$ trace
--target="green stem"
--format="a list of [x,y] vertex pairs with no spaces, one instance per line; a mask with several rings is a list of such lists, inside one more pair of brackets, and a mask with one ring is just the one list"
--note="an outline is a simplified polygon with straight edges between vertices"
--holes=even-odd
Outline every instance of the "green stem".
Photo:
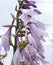
[[[14,53],[16,51],[17,47],[17,37],[15,35],[15,42]],[[19,28],[19,21],[17,19],[16,24],[16,25],[15,34]]]

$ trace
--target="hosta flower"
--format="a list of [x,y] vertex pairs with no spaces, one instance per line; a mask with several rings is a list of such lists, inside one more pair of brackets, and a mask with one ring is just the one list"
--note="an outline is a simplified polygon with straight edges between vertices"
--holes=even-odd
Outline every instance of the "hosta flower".
[[21,55],[19,48],[18,47],[14,55],[13,60],[14,65],[21,65],[22,60],[23,62]]
[[[1,38],[2,45],[4,49],[6,52],[10,49],[10,45],[9,40],[11,36],[11,28],[13,27],[10,27],[7,31]],[[12,24],[13,25],[15,19],[13,19]]]
[[[38,14],[42,14],[37,10],[36,9],[34,10],[30,10],[27,12],[23,14],[19,17],[19,19],[20,17],[22,24],[23,22],[27,29],[28,27],[30,34],[28,35],[28,39],[29,43],[26,47],[26,48],[23,49],[21,53],[22,55],[23,57],[24,55],[25,63],[25,64],[30,65],[32,64],[33,65],[39,65],[40,60],[43,64],[44,64],[48,63],[45,61],[44,50],[43,46],[41,42],[42,41],[46,42],[45,41],[44,37],[48,34],[45,32],[46,27],[47,26],[43,23],[39,21],[34,20],[32,17],[32,16]],[[32,11],[33,13],[30,12]],[[29,64],[27,64],[27,63],[28,63]]]
[[28,62],[32,64],[32,61],[31,56],[28,50],[27,49],[26,47],[22,52],[23,57],[24,55],[25,60],[30,61]]
[[40,29],[45,30],[46,29],[46,25],[43,23],[39,21],[35,21],[37,22],[31,22],[35,25],[37,26],[35,27],[42,28]]
[[[41,40],[45,41],[43,37],[45,32],[39,28],[38,29],[35,25],[31,24],[28,24],[28,25],[30,29],[31,34],[37,42],[37,40]],[[34,29],[35,29],[35,30],[34,31]]]
[[9,39],[11,35],[11,29],[7,29],[9,30],[1,37],[2,45],[5,51],[8,51],[10,48]]
[[[23,62],[23,65],[39,65],[40,64],[40,60],[44,65],[47,63],[45,59],[44,53],[44,49],[42,44],[42,40],[43,42],[47,41],[45,40],[45,36],[48,34],[45,32],[46,26],[45,24],[39,21],[37,21],[34,19],[33,18],[34,15],[38,15],[42,13],[38,10],[34,8],[36,8],[35,2],[34,1],[26,0],[18,0],[20,6],[19,7],[19,8],[21,12],[20,13],[22,12],[22,14],[18,17],[19,21],[21,24],[21,26],[23,26],[23,28],[21,28],[20,32],[18,33],[17,42],[18,43],[17,46],[18,46],[16,50],[14,55],[13,60],[14,65],[22,65]],[[23,40],[24,37],[24,42]]]
[[34,61],[38,60],[37,54],[37,50],[31,45],[29,44],[28,48],[29,52],[31,55],[32,59],[34,59]]
[[41,12],[39,10],[35,9],[31,9],[29,10],[25,13],[24,13],[19,17],[22,21],[24,24],[25,25],[28,23],[26,22],[30,22],[28,18],[32,17],[32,16],[41,14]]

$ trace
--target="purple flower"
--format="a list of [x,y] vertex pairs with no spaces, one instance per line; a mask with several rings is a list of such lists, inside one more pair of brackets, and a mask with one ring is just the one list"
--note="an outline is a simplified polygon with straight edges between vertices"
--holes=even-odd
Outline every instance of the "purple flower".
[[37,26],[35,27],[42,28],[40,29],[45,30],[46,29],[46,25],[43,23],[39,21],[35,21],[37,22],[31,22],[35,25]]
[[48,62],[41,57],[39,57],[40,61],[44,64],[42,65],[49,64]]
[[30,9],[26,14],[30,16],[33,16],[38,14],[42,14],[39,10],[35,9]]
[[[1,37],[2,45],[4,49],[6,52],[9,51],[10,48],[9,39],[11,36],[11,28],[13,27],[10,27],[5,34]],[[12,24],[13,26],[14,22],[15,18],[14,20],[13,18]]]
[[22,57],[23,55],[26,61],[27,60],[31,65],[33,61],[32,62],[31,56],[27,48],[26,48],[22,51],[21,55],[22,53]]
[[10,49],[9,38],[11,35],[11,29],[7,29],[9,30],[1,37],[2,45],[4,49],[6,52]]
[[33,46],[29,44],[28,47],[29,52],[31,56],[34,60],[34,61],[38,61],[37,51]]
[[29,28],[30,35],[29,33],[28,38],[29,43],[26,47],[26,48],[23,49],[21,53],[22,55],[22,57],[23,55],[25,59],[25,63],[28,63],[28,65],[32,65],[30,64],[35,65],[39,65],[39,61],[40,61],[44,64],[48,62],[45,61],[44,50],[43,46],[41,42],[42,41],[46,42],[44,41],[46,41],[44,37],[47,36],[47,33],[45,32],[46,26],[45,24],[39,21],[36,21],[36,20],[32,18],[32,16],[41,14],[41,12],[39,10],[35,9],[29,9],[27,12],[22,14],[19,18],[20,18],[22,23],[24,24],[26,28]]
[[[17,38],[17,40],[19,44],[18,44],[18,48],[16,49],[16,52],[15,51],[14,58],[13,58],[13,63],[14,63],[14,65],[21,65],[22,62],[24,62],[24,65],[39,65],[40,60],[44,64],[48,63],[45,61],[45,56],[44,56],[44,48],[43,48],[42,41],[44,41],[44,42],[46,41],[44,37],[48,34],[45,32],[46,27],[45,24],[39,21],[34,20],[33,17],[35,15],[43,14],[40,11],[34,8],[36,8],[35,2],[34,1],[30,1],[30,0],[18,0],[20,7],[19,7],[21,12],[22,11],[22,14],[19,17],[20,22],[22,22],[23,25],[24,25],[24,30],[26,32],[22,33],[24,37],[22,37],[21,38],[19,37]],[[26,41],[27,42],[28,41],[28,45],[22,49],[20,52],[20,48],[19,48],[20,42],[22,44],[23,41],[23,38],[25,38],[25,40],[24,41]],[[29,35],[28,32],[30,32]],[[32,6],[33,8],[30,7]],[[25,10],[23,11],[23,10]],[[25,11],[25,13],[24,12]],[[22,31],[22,29],[21,30]],[[27,40],[27,41],[26,40]]]
[[[26,23],[29,22],[29,17],[33,17],[32,16],[41,14],[41,12],[39,10],[35,9],[31,9],[29,10],[25,13],[24,13],[19,17],[22,21],[24,24],[24,25],[28,24]],[[21,10],[22,10],[22,9],[21,8]]]
[[21,62],[23,62],[19,49],[18,47],[14,55],[13,60],[13,64],[16,65],[21,65]]
[[33,46],[29,43],[27,47],[22,50],[21,55],[23,58],[24,56],[24,63],[28,65],[32,65],[30,64],[35,65],[33,64],[39,65],[39,61],[40,61],[45,64],[47,63],[45,60],[45,58],[43,54],[42,53],[40,54],[38,53],[36,48],[33,47],[35,46]]
[[[23,20],[22,18],[20,19],[24,21],[21,22],[25,23],[23,24],[27,26],[25,27],[27,27],[31,30],[28,31],[30,31],[30,35],[28,35],[29,44],[28,45],[22,52],[23,56],[25,57],[25,61],[28,62],[29,65],[32,65],[30,64],[34,65],[37,64],[35,65],[39,65],[39,61],[40,61],[44,64],[45,63],[46,64],[48,62],[45,61],[44,50],[43,46],[41,42],[42,41],[46,42],[45,41],[44,37],[48,34],[45,32],[46,27],[45,24],[39,21],[34,20],[32,17],[29,17],[28,19],[27,15],[30,14],[28,15],[33,15],[33,12],[32,14],[28,13],[25,15],[23,13]],[[37,13],[39,13],[38,11]],[[25,18],[24,19],[24,17],[25,17]],[[30,38],[29,39],[29,37],[30,37]]]
[[[29,24],[31,34],[37,42],[38,39],[44,41],[46,40],[43,38],[44,34],[44,30],[43,32],[42,30],[37,28],[36,26],[30,25]],[[35,29],[35,30],[34,31],[34,29]]]

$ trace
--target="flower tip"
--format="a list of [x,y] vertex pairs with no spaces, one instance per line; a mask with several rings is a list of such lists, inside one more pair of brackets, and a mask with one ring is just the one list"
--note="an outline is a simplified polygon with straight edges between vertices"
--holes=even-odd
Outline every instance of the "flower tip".
[[42,14],[39,10],[35,9],[33,10],[39,14]]

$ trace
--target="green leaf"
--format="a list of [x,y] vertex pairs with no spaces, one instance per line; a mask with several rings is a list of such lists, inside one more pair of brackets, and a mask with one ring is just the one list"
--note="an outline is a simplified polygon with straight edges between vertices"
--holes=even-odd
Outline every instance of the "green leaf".
[[2,55],[3,59],[4,58],[7,56],[7,52],[6,54]]
[[21,65],[28,65],[23,61],[22,60]]
[[17,6],[16,4],[15,11],[17,11]]
[[15,16],[11,13],[12,18],[15,19]]
[[1,37],[3,35],[0,35],[0,39]]
[[28,41],[24,41],[19,45],[20,51],[21,51],[28,45]]
[[0,55],[0,59],[4,59],[7,55],[7,53],[3,54],[5,55]]
[[15,25],[5,25],[2,27],[15,27]]
[[13,42],[12,44],[11,36],[9,39],[9,44],[14,47]]

